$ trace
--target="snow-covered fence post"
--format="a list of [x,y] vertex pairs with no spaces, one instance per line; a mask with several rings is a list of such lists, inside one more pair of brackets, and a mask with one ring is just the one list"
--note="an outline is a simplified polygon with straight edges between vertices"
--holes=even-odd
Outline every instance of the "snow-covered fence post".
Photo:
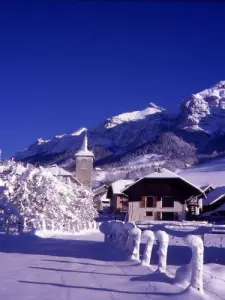
[[96,222],[94,220],[92,223],[92,230],[95,230],[96,228]]
[[74,224],[75,230],[75,232],[78,233],[79,231],[79,227],[77,223]]
[[131,229],[129,232],[129,236],[132,241],[133,239],[133,248],[130,258],[132,260],[139,260],[140,258],[140,247],[141,235],[141,231],[140,229],[136,227],[136,228]]
[[201,292],[203,292],[203,266],[204,250],[204,246],[203,241],[199,236],[193,235],[188,235],[185,239],[185,241],[190,248],[191,246],[192,252],[192,257],[191,262],[192,270],[190,286],[195,289],[196,289]]
[[124,239],[125,251],[127,251],[130,255],[133,249],[133,241],[129,235],[129,231],[134,228],[136,227],[135,223],[129,222],[127,223],[125,223],[124,226],[125,231],[124,234]]
[[91,230],[92,230],[92,222],[90,220],[88,223],[88,228],[86,229]]
[[167,233],[164,231],[160,230],[155,233],[156,237],[159,242],[159,248],[158,253],[159,257],[158,266],[158,270],[160,273],[164,273],[166,272],[167,258],[168,247],[169,241],[169,237]]
[[146,246],[144,251],[143,258],[141,264],[146,266],[150,265],[150,263],[152,251],[153,246],[155,238],[154,233],[154,232],[149,230],[145,230],[143,234],[143,237],[147,239]]
[[96,222],[96,228],[98,231],[101,224],[101,222]]
[[10,230],[10,224],[8,219],[7,217],[5,225],[6,227],[5,226],[6,230],[6,234],[9,234]]
[[125,246],[124,239],[125,239],[124,237],[126,233],[126,231],[124,227],[124,224],[121,222],[117,222],[116,236],[117,244],[118,248],[122,250],[124,250]]
[[110,223],[106,222],[102,223],[99,227],[100,233],[101,231],[104,235],[104,242],[105,242],[109,241],[110,237]]
[[18,221],[18,233],[22,233],[24,229],[24,222],[22,217],[20,217]]
[[111,238],[112,244],[115,248],[119,247],[119,243],[121,227],[122,223],[120,222],[116,222],[114,221],[110,223],[111,225]]

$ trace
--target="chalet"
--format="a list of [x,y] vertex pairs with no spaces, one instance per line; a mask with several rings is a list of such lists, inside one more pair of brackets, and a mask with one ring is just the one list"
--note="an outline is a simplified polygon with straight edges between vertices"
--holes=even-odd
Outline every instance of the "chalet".
[[180,221],[190,219],[199,214],[202,208],[202,203],[201,198],[205,196],[204,191],[201,189],[177,174],[170,171],[164,168],[162,168],[140,179],[121,190],[121,194],[127,195],[128,201],[128,221],[151,220],[178,220]]
[[131,184],[133,184],[133,181],[131,180],[117,180],[110,185],[108,189],[107,196],[110,200],[110,207],[112,212],[121,211],[123,212],[127,210],[128,198],[128,197],[125,193],[121,192],[123,189]]

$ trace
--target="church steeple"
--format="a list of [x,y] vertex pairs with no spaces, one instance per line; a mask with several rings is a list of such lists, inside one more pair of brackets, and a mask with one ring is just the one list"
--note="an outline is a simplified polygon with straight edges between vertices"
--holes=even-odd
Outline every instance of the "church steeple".
[[85,131],[83,142],[80,149],[75,155],[76,156],[89,156],[94,157],[94,154],[90,151],[88,149],[88,144],[87,131]]
[[83,142],[79,151],[75,154],[76,160],[76,177],[79,182],[80,182],[85,186],[91,188],[92,186],[92,182],[93,164],[94,154],[90,151],[88,149],[88,142],[87,131],[85,131]]
[[82,145],[80,149],[76,154],[76,156],[90,156],[94,157],[94,154],[90,151],[88,149],[88,142],[87,131],[85,131],[85,133]]
[[85,133],[82,146],[81,149],[82,150],[86,152],[88,149],[88,144],[87,131],[85,131]]

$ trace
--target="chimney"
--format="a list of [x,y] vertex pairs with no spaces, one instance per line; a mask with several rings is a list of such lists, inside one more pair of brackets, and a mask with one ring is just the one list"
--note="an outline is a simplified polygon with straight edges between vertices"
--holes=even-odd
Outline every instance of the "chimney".
[[158,173],[161,173],[161,168],[159,167],[157,167],[156,170]]

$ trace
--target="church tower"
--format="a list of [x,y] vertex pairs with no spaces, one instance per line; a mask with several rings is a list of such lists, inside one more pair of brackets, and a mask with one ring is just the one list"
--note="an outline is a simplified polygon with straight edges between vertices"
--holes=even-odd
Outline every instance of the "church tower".
[[88,149],[88,143],[87,132],[85,132],[83,143],[80,150],[75,154],[76,160],[76,170],[75,175],[77,180],[82,183],[85,187],[92,188],[93,172],[93,166],[94,154],[90,151]]

